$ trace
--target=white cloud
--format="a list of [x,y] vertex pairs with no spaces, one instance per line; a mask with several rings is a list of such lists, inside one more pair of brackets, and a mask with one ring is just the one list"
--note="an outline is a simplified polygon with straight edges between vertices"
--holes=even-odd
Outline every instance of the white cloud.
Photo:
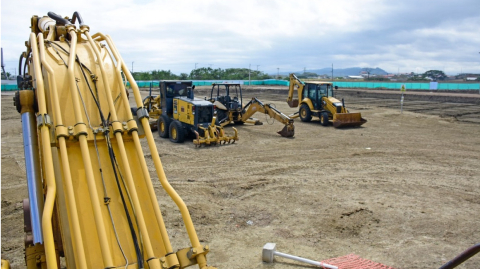
[[[326,67],[334,63],[338,68],[364,65],[379,67],[395,73],[398,68],[414,71],[420,66],[449,66],[453,71],[464,65],[466,70],[479,72],[480,15],[470,10],[480,6],[475,0],[443,1],[436,1],[436,6],[425,0],[396,2],[380,0],[348,1],[269,0],[265,1],[246,0],[241,2],[208,0],[202,1],[181,0],[177,1],[137,1],[129,0],[83,1],[78,11],[65,1],[19,1],[2,2],[2,43],[6,64],[15,66],[29,33],[31,15],[46,15],[49,10],[64,16],[71,16],[74,11],[80,12],[86,24],[90,26],[91,33],[100,32],[111,35],[126,62],[135,62],[136,70],[169,69],[176,73],[189,72],[197,62],[199,66],[228,67],[244,67],[260,65],[263,71],[275,73],[277,67],[291,71]],[[464,10],[468,5],[472,9]]]

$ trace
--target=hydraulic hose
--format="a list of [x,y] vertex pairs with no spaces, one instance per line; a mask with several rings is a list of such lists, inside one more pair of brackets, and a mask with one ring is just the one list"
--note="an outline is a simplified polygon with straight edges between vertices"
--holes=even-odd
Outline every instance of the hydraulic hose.
[[76,20],[77,19],[78,19],[79,25],[82,26],[84,25],[83,20],[80,14],[78,13],[80,12],[75,11],[73,14],[73,16],[71,20],[71,23],[74,24],[75,24]]
[[23,57],[23,52],[20,56],[19,60],[19,64],[18,68],[19,72],[19,76],[23,75],[22,74],[21,65],[22,67]]
[[71,23],[67,20],[65,19],[53,12],[48,12],[47,14],[50,18],[54,19],[57,23],[57,24],[64,25],[69,25],[73,23]]

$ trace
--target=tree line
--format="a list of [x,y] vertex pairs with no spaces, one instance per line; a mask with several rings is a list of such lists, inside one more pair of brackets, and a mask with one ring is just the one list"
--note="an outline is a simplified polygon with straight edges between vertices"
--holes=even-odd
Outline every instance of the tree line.
[[152,80],[249,80],[247,79],[256,80],[261,80],[273,78],[271,76],[260,71],[252,70],[245,68],[230,68],[224,69],[218,68],[214,69],[210,67],[203,67],[191,71],[190,74],[182,73],[179,75],[173,73],[169,70],[156,70],[144,72],[135,72],[132,74],[135,80],[141,80],[145,81]]

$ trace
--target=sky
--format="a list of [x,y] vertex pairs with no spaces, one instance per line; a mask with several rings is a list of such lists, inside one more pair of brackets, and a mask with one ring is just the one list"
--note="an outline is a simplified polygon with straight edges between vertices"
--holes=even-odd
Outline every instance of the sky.
[[461,73],[480,73],[480,0],[365,0],[360,1],[338,0],[334,1],[314,0],[244,0],[240,1],[188,0],[165,1],[141,0],[90,0],[76,1],[79,5],[72,5],[70,1],[2,0],[1,5],[1,45],[3,49],[5,70],[16,75],[19,57],[24,50],[30,31],[30,20],[33,15],[46,16],[49,11],[69,17],[77,10],[92,34],[100,32],[111,36],[126,63],[133,71],[170,70],[175,74],[188,73],[195,68],[207,67],[216,68],[249,68],[267,73],[289,72],[318,69],[328,67],[340,68],[359,67],[381,68],[390,73],[424,72],[432,69],[441,70],[450,75]]

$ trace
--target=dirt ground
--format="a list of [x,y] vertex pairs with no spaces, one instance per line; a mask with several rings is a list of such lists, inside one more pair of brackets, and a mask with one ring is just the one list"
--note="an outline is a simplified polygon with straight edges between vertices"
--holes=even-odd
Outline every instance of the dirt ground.
[[[317,260],[322,260],[354,253],[364,258],[397,268],[437,268],[480,240],[480,114],[470,114],[471,121],[463,121],[451,114],[456,108],[464,109],[466,105],[421,101],[432,108],[416,111],[420,105],[411,106],[406,97],[404,112],[400,112],[399,100],[384,98],[364,98],[354,95],[345,95],[347,107],[354,112],[359,112],[369,121],[360,128],[336,129],[331,126],[323,127],[316,121],[304,123],[297,118],[295,138],[282,138],[276,132],[284,127],[261,114],[254,115],[265,124],[258,126],[249,125],[237,126],[240,139],[236,144],[196,149],[190,141],[177,145],[154,134],[167,177],[189,207],[201,243],[210,245],[209,264],[221,268],[263,268],[267,269],[312,268],[279,257],[274,264],[264,264],[261,260],[262,246],[268,242],[275,242],[279,251]],[[1,131],[2,259],[10,259],[14,268],[24,268],[23,255],[23,224],[22,199],[27,197],[20,116],[14,108],[11,93],[2,93]],[[161,188],[157,180],[154,184],[174,249],[189,246],[184,227],[175,205]],[[285,103],[286,94],[275,90],[247,89],[244,93],[244,101],[254,96],[266,103],[274,103],[278,109],[288,115],[296,111]],[[480,269],[480,254],[457,268]],[[206,93],[200,89],[196,96],[202,96]],[[478,112],[477,106],[469,107]],[[156,178],[151,165],[152,177]]]

